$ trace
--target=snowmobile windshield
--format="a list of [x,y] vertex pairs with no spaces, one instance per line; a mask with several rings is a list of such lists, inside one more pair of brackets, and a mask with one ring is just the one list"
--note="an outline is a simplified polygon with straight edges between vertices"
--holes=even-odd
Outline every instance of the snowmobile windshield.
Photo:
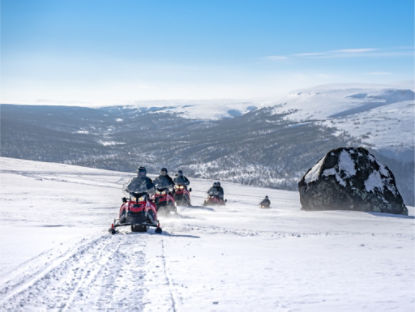
[[208,195],[213,196],[219,196],[220,195],[219,191],[215,190],[210,190],[208,193]]
[[148,191],[146,179],[136,178],[132,180],[128,186],[127,189],[130,193],[144,193]]
[[169,180],[164,176],[160,176],[154,181],[156,185],[157,189],[169,188],[170,184]]
[[177,178],[176,176],[175,183],[181,185],[186,185],[187,183],[184,178],[183,176],[178,176]]

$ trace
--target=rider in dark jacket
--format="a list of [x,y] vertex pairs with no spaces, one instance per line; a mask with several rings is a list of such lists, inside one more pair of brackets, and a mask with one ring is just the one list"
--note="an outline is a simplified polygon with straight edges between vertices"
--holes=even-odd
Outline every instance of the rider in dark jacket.
[[190,181],[183,175],[183,171],[182,170],[178,170],[178,174],[177,172],[175,179],[174,177],[174,183],[177,185],[181,185],[188,186],[190,183]]
[[174,186],[174,183],[172,179],[168,174],[168,172],[166,168],[162,168],[160,171],[160,175],[154,180],[154,184],[155,184],[157,188],[167,188],[170,190],[172,190]]
[[215,196],[219,197],[222,201],[224,198],[224,191],[220,184],[220,182],[214,182],[212,187],[208,190],[207,194],[211,196]]
[[137,171],[137,177],[133,178],[129,183],[126,189],[126,191],[130,193],[133,192],[139,193],[144,192],[146,192],[150,194],[154,192],[154,185],[152,181],[149,177],[146,176],[146,168],[144,167],[139,167]]
[[269,207],[271,203],[268,197],[269,196],[265,196],[265,198],[261,201],[260,205],[264,207]]

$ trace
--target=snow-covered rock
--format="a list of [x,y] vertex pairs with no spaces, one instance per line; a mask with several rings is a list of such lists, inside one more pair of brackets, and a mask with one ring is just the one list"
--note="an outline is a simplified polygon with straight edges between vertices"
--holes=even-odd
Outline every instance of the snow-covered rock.
[[396,186],[394,175],[389,168],[378,162],[373,155],[369,153],[365,148],[360,147],[358,148],[340,148],[330,151],[311,168],[306,173],[298,184],[299,188],[301,205],[303,210],[352,210],[382,212],[407,215],[408,211]]

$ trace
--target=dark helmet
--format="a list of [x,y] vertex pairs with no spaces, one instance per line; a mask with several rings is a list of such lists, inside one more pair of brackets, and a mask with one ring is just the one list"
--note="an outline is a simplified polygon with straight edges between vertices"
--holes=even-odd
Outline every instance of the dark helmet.
[[268,195],[267,196],[266,194],[265,199],[268,199]]
[[219,181],[217,183],[218,188],[219,187],[221,186],[221,185]]
[[178,174],[179,176],[183,176],[183,171],[182,170],[178,170]]
[[137,170],[138,177],[139,176],[146,176],[146,168],[142,166],[140,166]]
[[163,176],[167,175],[168,171],[166,168],[161,168],[160,173],[160,175],[164,175]]

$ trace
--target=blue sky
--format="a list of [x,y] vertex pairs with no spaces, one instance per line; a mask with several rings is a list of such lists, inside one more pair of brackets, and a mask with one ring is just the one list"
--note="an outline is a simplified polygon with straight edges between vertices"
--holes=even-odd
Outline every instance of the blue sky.
[[6,103],[102,105],[132,103],[139,100],[160,99],[191,99],[276,97],[291,90],[329,83],[345,83],[394,84],[407,83],[414,78],[414,0],[335,0],[234,1],[226,0],[219,1],[61,0],[1,0],[1,102]]

